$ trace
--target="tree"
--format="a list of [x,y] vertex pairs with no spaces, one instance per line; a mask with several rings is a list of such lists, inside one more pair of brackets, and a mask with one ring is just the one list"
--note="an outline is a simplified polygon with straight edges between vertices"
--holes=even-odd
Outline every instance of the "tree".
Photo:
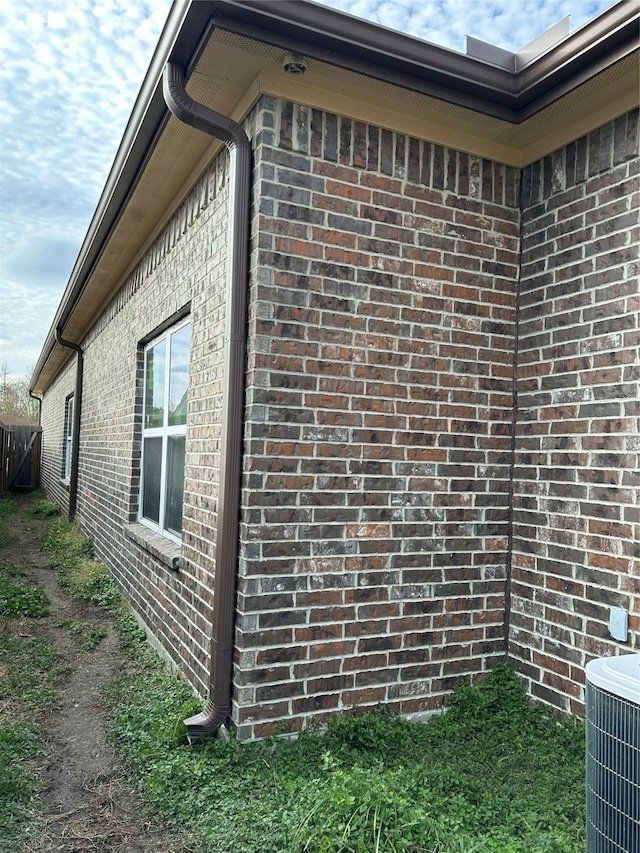
[[34,421],[38,421],[39,407],[38,401],[29,395],[29,382],[30,372],[25,377],[11,377],[7,365],[3,364],[0,368],[0,412],[7,414],[17,415]]

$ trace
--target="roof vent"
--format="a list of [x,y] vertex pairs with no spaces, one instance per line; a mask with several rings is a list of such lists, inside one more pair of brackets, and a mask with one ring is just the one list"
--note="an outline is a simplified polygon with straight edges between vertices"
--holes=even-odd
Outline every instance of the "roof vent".
[[282,68],[285,73],[296,76],[301,76],[306,72],[307,68],[303,55],[298,53],[287,53],[284,58]]

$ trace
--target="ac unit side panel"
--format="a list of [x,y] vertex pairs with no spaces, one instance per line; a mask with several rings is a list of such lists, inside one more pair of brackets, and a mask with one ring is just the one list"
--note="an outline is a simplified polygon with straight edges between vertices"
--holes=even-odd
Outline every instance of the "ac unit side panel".
[[[602,680],[602,668],[597,661],[593,682],[587,669],[586,703],[587,835],[587,853],[640,853],[640,667],[636,690],[633,682],[626,681],[623,689],[616,693],[617,681]],[[629,670],[630,660],[625,660],[622,665],[635,676],[634,670]],[[640,663],[640,655],[631,655],[637,659],[636,666]],[[611,660],[605,665],[611,668]]]

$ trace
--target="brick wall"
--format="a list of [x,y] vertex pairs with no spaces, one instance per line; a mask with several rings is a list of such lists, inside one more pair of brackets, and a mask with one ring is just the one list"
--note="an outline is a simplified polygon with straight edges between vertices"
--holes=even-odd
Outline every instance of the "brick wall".
[[42,440],[41,451],[41,484],[46,493],[64,512],[68,512],[69,501],[68,484],[63,481],[63,450],[65,419],[65,402],[68,396],[75,392],[76,358],[74,353],[61,372],[48,390],[41,409]]
[[295,731],[309,715],[318,719],[347,706],[384,702],[406,714],[433,710],[462,675],[485,671],[502,652],[515,287],[518,252],[517,173],[504,166],[332,115],[264,98],[254,138],[259,199],[253,229],[247,423],[234,715],[242,738],[275,732],[280,719]]
[[[505,578],[511,566],[511,654],[534,696],[565,710],[581,710],[583,667],[589,656],[625,650],[608,639],[608,608],[612,603],[631,609],[635,644],[638,634],[638,389],[637,195],[637,114],[624,117],[524,170],[520,223],[520,171],[443,147],[274,99],[263,97],[245,124],[255,148],[245,435],[233,711],[241,740],[276,732],[283,720],[292,731],[346,707],[383,702],[407,715],[434,710],[462,676],[483,674],[503,653]],[[226,217],[226,154],[212,164],[84,341],[85,381],[80,453],[78,517],[164,657],[206,694],[218,487]],[[136,529],[142,383],[140,340],[190,302],[192,327],[183,542],[179,573],[174,572],[150,538]],[[60,483],[65,396],[74,390],[73,361],[48,391],[43,406],[43,481],[48,493],[64,507],[67,495]],[[513,552],[508,562],[513,364],[519,310],[517,452],[513,488]],[[522,284],[516,297],[523,224]]]
[[[226,246],[227,157],[223,153],[207,171],[84,340],[85,361],[79,473],[78,521],[94,541],[97,557],[106,563],[148,632],[151,642],[171,665],[182,670],[202,695],[207,692],[217,488]],[[139,526],[133,539],[126,526],[137,520],[142,392],[142,358],[139,342],[189,303],[192,326],[183,545],[179,572],[174,572],[153,546],[162,538]],[[69,380],[66,374],[47,392],[43,406],[46,489],[58,501],[60,462],[49,447],[61,448],[65,393],[73,389],[73,371]]]
[[[532,696],[572,713],[583,709],[584,666],[591,658],[640,648],[640,608],[639,407],[638,170],[637,110],[593,132],[526,168],[523,177],[523,260],[520,304],[518,428],[514,502],[515,513],[511,629],[511,653],[529,682]],[[630,643],[615,644],[608,632],[609,609],[613,605],[630,610]]]

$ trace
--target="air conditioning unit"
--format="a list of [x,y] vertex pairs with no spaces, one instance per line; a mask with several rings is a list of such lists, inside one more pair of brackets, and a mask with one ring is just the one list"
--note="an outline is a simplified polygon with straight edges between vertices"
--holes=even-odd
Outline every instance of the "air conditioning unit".
[[640,853],[640,653],[593,660],[586,667],[586,771],[587,793],[587,853]]

